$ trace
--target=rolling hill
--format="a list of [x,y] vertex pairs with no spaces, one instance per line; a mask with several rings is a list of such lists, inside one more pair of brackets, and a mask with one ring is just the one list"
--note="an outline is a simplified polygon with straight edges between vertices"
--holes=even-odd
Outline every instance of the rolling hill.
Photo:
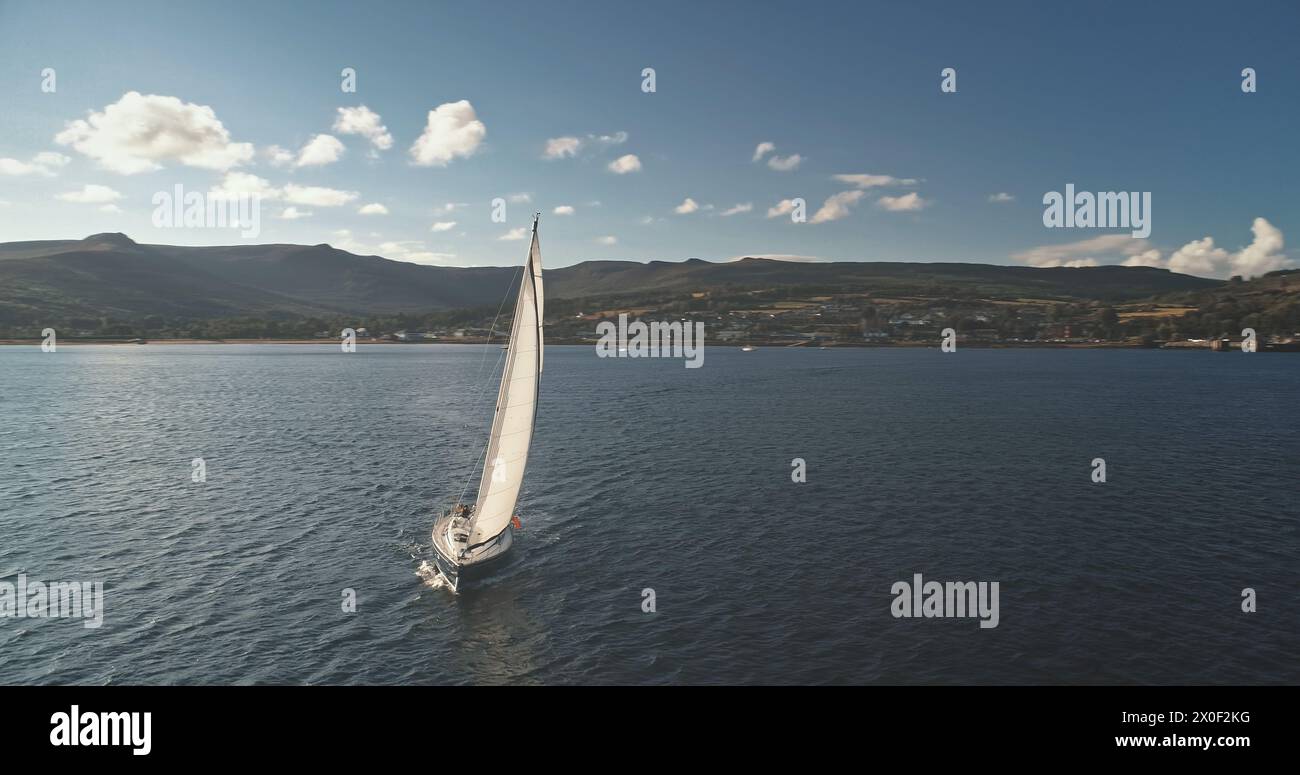
[[[498,305],[518,272],[514,267],[457,268],[420,265],[349,253],[324,244],[311,246],[282,244],[193,247],[139,244],[122,234],[96,234],[81,240],[0,243],[0,322],[23,322],[41,318],[108,317],[130,320],[152,315],[200,319],[233,317],[416,313],[442,309]],[[868,290],[959,295],[1028,296],[1077,300],[1120,301],[1219,288],[1223,282],[1143,267],[1045,268],[956,263],[863,262],[799,263],[748,257],[739,261],[716,263],[695,259],[678,262],[589,261],[547,272],[549,297],[570,299],[705,290],[791,289]]]

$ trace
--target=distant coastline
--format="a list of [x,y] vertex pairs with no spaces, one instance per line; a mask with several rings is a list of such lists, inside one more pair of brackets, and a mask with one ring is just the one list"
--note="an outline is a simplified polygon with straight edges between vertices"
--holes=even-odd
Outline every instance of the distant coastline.
[[[1151,345],[1134,342],[1058,342],[1046,341],[1024,342],[990,342],[972,341],[959,344],[964,349],[1091,349],[1154,350],[1159,349],[1212,351],[1211,342],[1179,342]],[[102,339],[59,339],[58,346],[110,345],[115,346],[174,345],[312,345],[338,347],[340,341],[327,339],[154,339],[142,341],[106,338]],[[896,342],[829,342],[824,345],[757,341],[735,342],[705,342],[707,347],[737,349],[743,346],[789,349],[868,349],[939,348],[939,342],[913,340]],[[461,338],[408,342],[398,342],[386,340],[363,340],[356,342],[360,346],[415,347],[443,344],[466,345],[502,344],[502,339],[486,340],[465,337]],[[593,341],[558,338],[546,341],[550,346],[595,346]],[[42,339],[0,339],[0,346],[19,346],[40,347]],[[1265,345],[1259,352],[1300,352],[1300,347],[1285,347]]]
[[[1036,267],[951,263],[865,262],[801,263],[751,257],[729,262],[586,262],[547,271],[547,340],[557,344],[589,343],[605,321],[706,325],[708,346],[934,347],[950,329],[962,348],[1152,348],[1231,349],[1251,330],[1261,350],[1294,350],[1300,343],[1300,270],[1279,270],[1253,278],[1209,279],[1148,267]],[[137,243],[122,233],[105,233],[78,240],[0,243],[0,341],[25,343],[53,328],[60,343],[113,343],[141,339],[153,343],[317,344],[340,341],[336,335],[350,328],[362,344],[378,340],[475,344],[504,335],[499,302],[520,273],[513,267],[442,268],[356,255],[324,245],[249,245],[201,248]]]

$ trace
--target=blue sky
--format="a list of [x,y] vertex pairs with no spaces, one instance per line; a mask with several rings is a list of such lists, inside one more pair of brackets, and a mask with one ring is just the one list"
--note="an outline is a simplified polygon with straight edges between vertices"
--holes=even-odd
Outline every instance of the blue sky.
[[[1293,265],[1282,240],[1300,234],[1296,139],[1300,124],[1300,8],[1293,3],[1078,4],[1012,3],[219,3],[61,3],[0,1],[0,241],[75,237],[120,230],[143,242],[230,245],[239,235],[211,229],[157,229],[151,221],[154,192],[221,188],[229,174],[254,176],[275,194],[266,203],[258,242],[326,243],[400,259],[457,266],[521,262],[525,243],[499,239],[541,210],[545,261],[555,267],[589,259],[724,260],[743,255],[788,255],[830,260],[975,261],[997,263],[1151,263],[1206,275]],[[69,133],[69,124],[117,105],[123,121],[174,121],[167,106],[206,106],[229,139],[195,162],[156,147],[142,153],[108,129]],[[1152,235],[1138,242],[1123,229],[1045,229],[1042,196],[1068,183],[1087,191],[1150,191]],[[894,183],[866,188],[834,220],[797,224],[767,212],[784,198],[803,197],[810,219],[829,197],[857,189],[834,175],[892,176]],[[335,128],[339,109],[365,105],[392,137],[389,148]],[[452,137],[435,132],[427,148],[459,151],[423,167],[410,154],[432,111],[445,105]],[[569,137],[583,141],[573,157],[545,159],[548,140]],[[294,166],[316,136],[329,135],[323,157],[334,162]],[[492,222],[490,200],[525,196],[507,206],[508,223]],[[641,169],[617,175],[607,165],[630,153]],[[957,69],[957,93],[940,93],[940,70]],[[1256,68],[1258,92],[1241,92],[1243,67]],[[339,89],[344,66],[357,70],[357,93]],[[656,69],[656,93],[640,90],[645,66]],[[768,159],[800,156],[794,169],[773,170]],[[56,92],[40,90],[46,67],[56,69]],[[172,101],[121,103],[129,92]],[[362,215],[360,207],[381,203],[388,214]],[[296,161],[274,164],[273,146]],[[675,213],[689,196],[699,210]],[[763,141],[776,150],[752,161]],[[724,217],[738,203],[753,209]]]

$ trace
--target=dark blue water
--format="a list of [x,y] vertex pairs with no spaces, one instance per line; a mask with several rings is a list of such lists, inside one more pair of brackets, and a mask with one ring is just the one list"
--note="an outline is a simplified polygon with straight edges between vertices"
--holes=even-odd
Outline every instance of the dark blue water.
[[[62,347],[51,355],[32,347],[0,347],[0,579],[105,580],[106,623],[94,631],[73,620],[0,619],[0,683],[1294,683],[1300,680],[1300,455],[1300,357],[1142,351],[708,350],[703,369],[685,369],[681,361],[596,359],[592,348],[549,347],[536,438],[519,510],[524,520],[513,563],[488,586],[454,595],[418,577],[435,507],[456,496],[485,437],[494,387],[476,394],[500,353],[470,346],[364,346],[353,355],[325,346]],[[982,630],[975,619],[895,619],[890,586],[919,572],[928,580],[1000,582],[1000,626]],[[791,459],[807,460],[808,483],[791,482]],[[1240,611],[1244,587],[1257,590],[1258,612]],[[191,459],[206,460],[207,483],[191,482]],[[1106,459],[1108,482],[1089,479],[1095,457]],[[356,590],[358,611],[342,612],[342,590]],[[655,590],[656,613],[641,611],[645,588]]]

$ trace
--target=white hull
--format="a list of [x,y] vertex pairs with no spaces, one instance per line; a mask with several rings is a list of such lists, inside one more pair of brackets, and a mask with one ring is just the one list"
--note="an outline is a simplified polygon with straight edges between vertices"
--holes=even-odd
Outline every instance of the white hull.
[[436,566],[453,590],[458,590],[463,582],[476,580],[490,574],[504,563],[513,544],[513,529],[509,526],[495,538],[461,552],[463,544],[455,541],[455,535],[463,528],[451,516],[443,516],[435,522],[432,538]]

